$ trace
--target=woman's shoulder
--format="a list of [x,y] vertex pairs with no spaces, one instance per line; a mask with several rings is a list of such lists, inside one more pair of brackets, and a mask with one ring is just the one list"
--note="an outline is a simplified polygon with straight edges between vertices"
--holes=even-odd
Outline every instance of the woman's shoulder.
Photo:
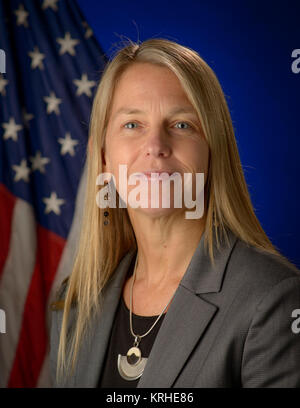
[[293,279],[300,284],[300,270],[289,260],[284,255],[272,253],[249,244],[238,238],[232,252],[229,263],[229,268],[234,271],[243,276],[244,282],[248,285],[257,287],[258,286],[262,289],[266,289],[275,285],[287,279]]

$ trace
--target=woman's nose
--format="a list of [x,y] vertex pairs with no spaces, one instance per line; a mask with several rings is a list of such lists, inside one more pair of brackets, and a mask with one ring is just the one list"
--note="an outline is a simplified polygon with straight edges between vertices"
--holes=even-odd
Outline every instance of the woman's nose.
[[147,136],[146,147],[146,156],[161,157],[167,157],[171,154],[171,150],[170,141],[169,142],[168,137],[166,134],[162,129],[157,129],[159,130],[151,130]]

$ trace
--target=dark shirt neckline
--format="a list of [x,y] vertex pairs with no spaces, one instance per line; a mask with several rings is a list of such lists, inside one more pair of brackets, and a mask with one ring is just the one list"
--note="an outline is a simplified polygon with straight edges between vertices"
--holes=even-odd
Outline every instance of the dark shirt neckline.
[[[136,314],[132,312],[132,316],[134,316],[134,318],[141,319],[147,319],[152,320],[158,317],[160,315],[148,316],[136,315]],[[121,298],[121,303],[123,308],[129,315],[130,311],[127,306],[125,302],[123,296],[123,292]],[[166,313],[162,313],[164,314],[160,317],[163,318],[165,314]]]

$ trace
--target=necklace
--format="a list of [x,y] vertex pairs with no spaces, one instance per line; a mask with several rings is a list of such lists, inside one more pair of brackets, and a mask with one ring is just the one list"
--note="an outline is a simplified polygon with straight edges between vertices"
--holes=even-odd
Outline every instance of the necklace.
[[142,357],[141,351],[139,348],[139,344],[142,338],[151,332],[151,331],[161,317],[173,298],[176,292],[175,291],[170,300],[156,320],[149,330],[143,335],[138,335],[133,332],[132,323],[132,300],[133,284],[134,284],[137,265],[138,256],[136,256],[134,271],[130,294],[130,331],[134,338],[133,347],[129,348],[126,356],[118,355],[118,359],[117,364],[119,373],[124,380],[132,381],[138,379],[142,375],[147,362],[148,358]]

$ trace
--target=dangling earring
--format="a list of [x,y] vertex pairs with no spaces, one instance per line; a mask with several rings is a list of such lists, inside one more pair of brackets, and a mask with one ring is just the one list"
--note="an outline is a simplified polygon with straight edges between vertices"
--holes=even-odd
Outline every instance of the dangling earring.
[[[104,217],[106,217],[106,219],[104,220],[104,224],[106,227],[109,223],[109,218],[108,220],[109,215],[109,211],[105,210],[104,213]],[[108,193],[106,193],[104,197],[105,200],[108,200]],[[109,183],[106,181],[103,183],[106,185]]]
[[104,219],[104,224],[105,226],[109,224],[109,218],[108,220],[109,212],[108,211],[104,211],[104,217],[106,217],[105,221]]

